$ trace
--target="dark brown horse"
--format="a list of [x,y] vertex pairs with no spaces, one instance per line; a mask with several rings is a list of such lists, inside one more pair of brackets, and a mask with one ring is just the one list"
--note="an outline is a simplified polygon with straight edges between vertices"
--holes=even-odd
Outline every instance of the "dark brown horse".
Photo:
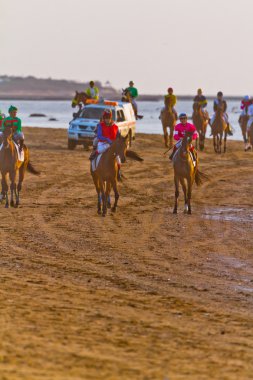
[[173,213],[177,214],[178,205],[179,189],[179,183],[181,184],[184,194],[184,202],[185,200],[184,213],[191,214],[191,199],[193,183],[195,182],[197,186],[201,185],[204,179],[207,179],[207,176],[199,171],[197,161],[196,166],[194,166],[189,149],[192,141],[192,132],[186,132],[181,145],[174,156],[173,160],[174,172],[175,194],[175,201]]
[[195,126],[198,132],[199,136],[200,137],[196,139],[196,149],[200,148],[199,149],[203,152],[204,147],[206,131],[208,122],[208,116],[204,114],[201,106],[198,102],[194,102],[193,107],[193,112],[192,117],[193,123]]
[[138,119],[142,119],[143,117],[143,115],[139,115],[138,112],[135,101],[134,103],[133,100],[133,99],[129,90],[126,88],[127,89],[122,89],[122,96],[121,101],[123,102],[127,102],[131,103],[133,108],[136,120]]
[[[24,152],[24,162],[19,161],[18,156],[17,150],[12,139],[13,132],[11,127],[7,127],[3,133],[3,140],[2,147],[0,151],[0,169],[2,177],[2,191],[1,198],[6,200],[5,207],[8,208],[9,206],[8,189],[7,174],[9,174],[11,185],[10,184],[11,194],[10,205],[13,207],[18,207],[20,200],[20,193],[22,186],[26,169],[33,174],[38,175],[39,173],[32,165],[29,159],[29,152],[28,148],[24,144],[23,148]],[[16,183],[17,174],[18,176],[18,186]],[[14,194],[15,196],[15,204],[14,201]]]
[[106,216],[108,205],[110,208],[110,204],[108,201],[110,193],[112,187],[114,192],[115,197],[115,201],[112,208],[112,212],[116,212],[119,196],[117,176],[118,174],[118,166],[116,160],[116,156],[120,157],[122,163],[126,162],[126,156],[129,156],[134,159],[138,161],[144,161],[136,153],[131,151],[127,151],[128,143],[128,135],[124,136],[126,137],[119,136],[115,139],[110,147],[107,151],[103,153],[99,163],[97,169],[93,172],[91,167],[91,173],[93,180],[94,184],[96,188],[98,200],[97,208],[98,214],[101,214],[101,205],[102,207],[102,216]]
[[[165,147],[170,148],[173,146],[173,136],[174,130],[176,123],[176,119],[175,114],[172,109],[172,107],[168,102],[167,104],[166,102],[165,107],[161,112],[160,117],[162,124],[163,128],[164,138]],[[168,132],[167,130],[169,127],[170,131],[169,137],[168,139]],[[169,138],[169,143],[168,144],[168,140]]]
[[224,154],[226,151],[227,131],[227,124],[224,118],[224,112],[222,107],[218,105],[218,107],[215,114],[215,118],[213,124],[211,125],[213,137],[213,141],[214,151],[217,153],[221,153],[222,149],[222,145],[223,135],[224,137]]

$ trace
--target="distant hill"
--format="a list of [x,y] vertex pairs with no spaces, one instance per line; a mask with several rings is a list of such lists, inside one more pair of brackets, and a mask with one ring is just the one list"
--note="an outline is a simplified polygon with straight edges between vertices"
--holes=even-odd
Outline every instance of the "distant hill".
[[[24,77],[4,76],[0,76],[0,99],[15,99],[50,100],[52,99],[67,100],[71,99],[76,91],[84,91],[89,86],[89,82],[80,82],[64,80],[46,79],[40,79],[32,76]],[[109,84],[103,87],[100,81],[95,81],[96,86],[100,89],[100,95],[108,99],[118,99],[121,93],[115,89]]]
[[[28,100],[70,100],[76,91],[85,91],[89,84],[89,82],[79,82],[68,80],[44,79],[36,78],[32,76],[24,77],[20,77],[0,75],[0,99],[5,100],[17,99]],[[100,95],[104,98],[111,100],[118,100],[121,96],[121,92],[112,87],[108,81],[104,87],[100,81],[95,81],[96,86],[100,89]],[[154,101],[163,100],[163,95],[156,95],[140,94],[138,100]],[[178,95],[178,100],[193,100],[193,95]],[[241,96],[226,96],[226,99],[232,99],[237,100],[241,99]],[[206,96],[210,100],[214,98],[214,96]]]

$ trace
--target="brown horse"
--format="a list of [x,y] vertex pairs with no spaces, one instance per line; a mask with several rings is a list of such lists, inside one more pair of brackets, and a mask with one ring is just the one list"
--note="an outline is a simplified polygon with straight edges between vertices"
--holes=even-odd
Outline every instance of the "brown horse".
[[78,111],[75,113],[73,113],[73,115],[74,119],[80,116],[80,114],[82,110],[83,105],[85,105],[87,100],[91,98],[84,92],[80,92],[76,91],[75,94],[74,98],[72,100],[72,108],[78,107]]
[[175,202],[173,212],[175,214],[177,214],[178,205],[179,189],[179,183],[181,184],[184,194],[184,199],[185,203],[184,212],[185,213],[191,214],[191,197],[194,180],[197,186],[200,186],[204,180],[208,178],[205,174],[201,173],[198,168],[198,162],[196,163],[196,167],[194,166],[189,149],[192,141],[193,132],[186,132],[181,145],[178,150],[174,156],[173,160],[174,172],[175,194]]
[[204,148],[204,147],[206,131],[208,122],[209,119],[207,115],[204,115],[202,108],[199,102],[194,102],[193,107],[193,112],[192,117],[193,123],[195,126],[198,132],[199,136],[200,137],[196,139],[196,149],[198,149],[199,148],[202,152]]
[[[171,103],[166,103],[165,108],[161,111],[160,118],[162,123],[164,136],[165,147],[170,148],[173,146],[173,136],[174,130],[176,123],[176,117],[172,109],[172,106],[169,104]],[[168,142],[168,133],[167,128],[171,129],[170,130],[169,139],[169,145]]]
[[[13,207],[18,207],[20,200],[20,193],[22,186],[26,169],[31,173],[36,175],[40,174],[32,165],[29,159],[29,151],[27,147],[23,144],[24,156],[24,161],[22,162],[18,160],[18,155],[17,150],[12,139],[13,131],[11,127],[7,127],[3,133],[3,140],[2,147],[0,151],[0,169],[2,177],[2,196],[1,198],[6,200],[5,207],[8,208],[9,206],[7,175],[8,173],[11,183],[10,187],[11,191],[11,195],[10,204]],[[18,184],[16,186],[16,181],[17,174],[19,175]],[[15,204],[14,201],[14,194],[15,196]]]
[[242,133],[244,142],[245,144],[245,148],[246,150],[249,141],[248,138],[250,136],[247,136],[247,124],[249,119],[248,112],[247,114],[248,109],[246,107],[245,111],[246,111],[244,115],[240,115],[239,119],[238,121],[241,128]]
[[137,107],[135,102],[133,102],[133,99],[129,90],[126,88],[127,89],[122,89],[122,96],[121,101],[123,102],[127,102],[131,103],[133,108],[136,120],[144,118],[143,117],[143,115],[139,115],[138,112]]
[[222,149],[221,150],[223,136],[224,134],[224,154],[226,151],[227,131],[227,124],[225,120],[224,119],[224,112],[222,107],[218,106],[217,110],[216,111],[215,118],[213,123],[211,126],[213,137],[213,141],[214,151],[217,153],[221,153]]
[[117,177],[118,171],[118,166],[116,160],[116,156],[120,157],[123,164],[126,160],[126,156],[129,156],[134,159],[138,161],[144,161],[135,152],[131,151],[127,151],[128,144],[128,140],[129,136],[127,135],[123,137],[119,135],[113,142],[110,147],[107,151],[103,153],[97,168],[94,172],[90,170],[97,193],[98,200],[97,209],[98,214],[101,214],[101,205],[102,207],[102,216],[105,216],[107,212],[107,208],[111,207],[110,202],[110,192],[112,187],[114,192],[115,197],[115,201],[112,208],[112,212],[116,212],[119,196]]

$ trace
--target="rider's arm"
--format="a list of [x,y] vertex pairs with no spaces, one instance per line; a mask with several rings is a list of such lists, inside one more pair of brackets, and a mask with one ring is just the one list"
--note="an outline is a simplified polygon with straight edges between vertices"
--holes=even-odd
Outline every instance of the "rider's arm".
[[226,112],[227,108],[227,103],[224,99],[224,112]]
[[97,129],[97,134],[98,140],[102,141],[107,142],[110,144],[113,142],[108,138],[103,136],[102,133],[102,129],[100,124],[98,124]]
[[174,133],[174,140],[179,141],[183,136],[180,125],[179,124],[175,126]]
[[17,130],[16,130],[18,133],[22,131],[21,119],[19,118],[18,117],[17,126]]
[[217,102],[215,101],[214,100],[213,107],[214,112],[216,112],[217,108]]

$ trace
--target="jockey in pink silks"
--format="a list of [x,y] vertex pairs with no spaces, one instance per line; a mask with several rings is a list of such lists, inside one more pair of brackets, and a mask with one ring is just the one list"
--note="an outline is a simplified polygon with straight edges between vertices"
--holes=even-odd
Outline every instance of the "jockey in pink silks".
[[[183,138],[185,134],[185,132],[193,132],[192,139],[192,140],[196,140],[198,136],[198,133],[195,126],[187,121],[187,117],[186,113],[181,113],[179,116],[180,123],[175,126],[174,135],[174,139],[178,142],[173,146],[173,151],[169,158],[172,160],[177,150],[180,146]],[[193,157],[193,161],[196,162],[197,158],[196,150],[195,149],[193,145],[191,143],[190,150],[190,151]]]

